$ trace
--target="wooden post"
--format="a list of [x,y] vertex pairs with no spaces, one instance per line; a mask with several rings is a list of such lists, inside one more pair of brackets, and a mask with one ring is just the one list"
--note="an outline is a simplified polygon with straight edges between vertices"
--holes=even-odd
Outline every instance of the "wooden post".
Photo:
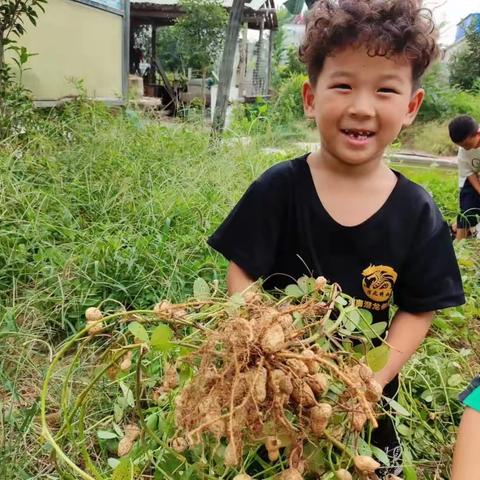
[[272,26],[272,28],[269,33],[269,51],[268,56],[267,71],[267,75],[265,89],[265,94],[268,95],[270,91],[272,72],[272,65],[273,45],[274,37],[275,33]]
[[265,19],[262,15],[260,22],[259,36],[257,46],[257,58],[254,76],[255,91],[255,95],[263,94],[263,89],[264,81],[263,76],[265,73],[262,69],[263,60],[264,30]]
[[152,27],[151,48],[151,55],[150,80],[150,84],[154,85],[156,82],[156,78],[154,66],[153,64],[156,59],[156,24],[152,22],[151,29]]
[[230,13],[229,21],[219,74],[219,81],[217,98],[216,102],[214,118],[212,127],[214,132],[222,133],[225,126],[225,120],[233,71],[234,62],[241,22],[244,8],[245,0],[234,0]]
[[3,76],[2,77],[1,73],[4,67],[4,33],[0,25],[0,89],[3,89],[3,84],[2,80]]
[[239,73],[239,93],[240,97],[245,96],[246,82],[247,73],[248,57],[248,24],[244,23],[242,30],[242,40],[240,50]]

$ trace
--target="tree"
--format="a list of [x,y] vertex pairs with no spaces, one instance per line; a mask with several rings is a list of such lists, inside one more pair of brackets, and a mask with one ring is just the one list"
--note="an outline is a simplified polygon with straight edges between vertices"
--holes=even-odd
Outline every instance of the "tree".
[[[44,11],[45,0],[0,0],[0,140],[15,131],[18,136],[26,132],[26,126],[31,120],[32,109],[28,91],[21,84],[21,77],[24,66],[31,55],[27,52],[26,48],[18,45],[18,40],[25,32],[25,21],[35,25],[40,11]],[[6,53],[9,51],[15,52],[11,59],[18,65],[20,74],[17,81],[10,64],[6,62]]]
[[28,59],[28,54],[25,49],[21,49],[17,44],[17,39],[25,33],[25,19],[36,25],[39,11],[44,11],[44,5],[47,0],[2,0],[0,6],[0,99],[5,92],[4,90],[11,79],[10,67],[6,64],[5,53],[9,50],[15,50],[18,54],[19,58],[15,60],[20,68]]
[[474,89],[476,83],[480,77],[480,27],[478,22],[475,18],[467,28],[465,33],[466,47],[454,56],[449,66],[450,70],[450,83],[458,86],[465,90],[470,90]]
[[181,6],[185,13],[177,19],[173,26],[162,28],[159,33],[158,38],[159,51],[162,52],[162,63],[168,70],[185,72],[188,67],[202,72],[202,77],[211,72],[223,43],[228,16],[224,7],[218,0],[181,0]]

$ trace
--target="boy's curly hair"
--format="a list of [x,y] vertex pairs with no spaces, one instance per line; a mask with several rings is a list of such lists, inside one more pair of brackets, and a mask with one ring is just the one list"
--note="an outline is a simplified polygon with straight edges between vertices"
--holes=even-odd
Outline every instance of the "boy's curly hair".
[[431,11],[422,7],[422,0],[317,0],[307,17],[306,35],[299,51],[301,61],[306,64],[310,82],[315,84],[327,57],[350,46],[366,46],[369,55],[386,57],[405,56],[412,63],[413,82],[416,87],[426,69],[438,55],[439,51],[437,43],[438,32],[433,21]]

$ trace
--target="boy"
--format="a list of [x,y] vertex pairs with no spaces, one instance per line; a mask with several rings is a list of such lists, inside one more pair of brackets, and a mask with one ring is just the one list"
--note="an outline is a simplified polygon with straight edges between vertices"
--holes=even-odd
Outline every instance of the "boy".
[[480,442],[480,375],[472,382],[470,386],[459,398],[467,408],[463,414],[455,447],[452,470],[452,480],[475,480],[480,478],[480,460],[478,452],[478,446]]
[[480,130],[477,122],[469,116],[464,115],[456,118],[449,124],[449,132],[451,140],[459,146],[458,159],[459,182],[460,194],[460,214],[457,221],[457,227],[456,240],[467,238],[469,230],[477,224],[477,218],[480,214]]
[[[373,1],[369,0],[318,0],[310,13],[304,42],[300,49],[301,60],[307,65],[309,79],[302,88],[305,113],[317,123],[322,150],[274,166],[253,183],[228,217],[208,241],[230,261],[227,277],[229,293],[243,291],[259,278],[264,278],[263,286],[268,289],[282,288],[303,275],[324,276],[355,298],[358,306],[370,310],[376,322],[389,321],[389,305],[393,296],[399,309],[392,322],[386,339],[392,348],[388,365],[376,375],[386,396],[393,397],[398,387],[397,374],[426,336],[432,321],[434,310],[462,304],[464,299],[460,277],[447,226],[432,199],[423,189],[387,167],[383,160],[384,149],[397,137],[402,127],[412,124],[425,94],[419,86],[421,76],[438,52],[430,12],[418,9],[418,0]],[[393,424],[387,415],[374,433],[373,443],[392,457],[393,468],[379,471],[379,475],[400,474],[400,448]]]

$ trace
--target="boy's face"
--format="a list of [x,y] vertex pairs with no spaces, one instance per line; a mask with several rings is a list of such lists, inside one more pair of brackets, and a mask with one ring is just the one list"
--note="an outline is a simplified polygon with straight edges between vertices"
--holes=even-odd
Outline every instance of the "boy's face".
[[304,105],[306,116],[315,119],[321,138],[322,151],[343,163],[358,165],[380,160],[386,147],[394,141],[403,127],[412,124],[424,97],[424,91],[420,89],[412,93],[412,66],[406,59],[400,58],[389,59],[378,56],[370,57],[364,48],[349,48],[327,58],[314,88],[307,82],[303,90]]
[[457,144],[466,150],[468,150],[475,149],[480,147],[480,131],[475,134],[469,137],[462,142],[461,142]]

